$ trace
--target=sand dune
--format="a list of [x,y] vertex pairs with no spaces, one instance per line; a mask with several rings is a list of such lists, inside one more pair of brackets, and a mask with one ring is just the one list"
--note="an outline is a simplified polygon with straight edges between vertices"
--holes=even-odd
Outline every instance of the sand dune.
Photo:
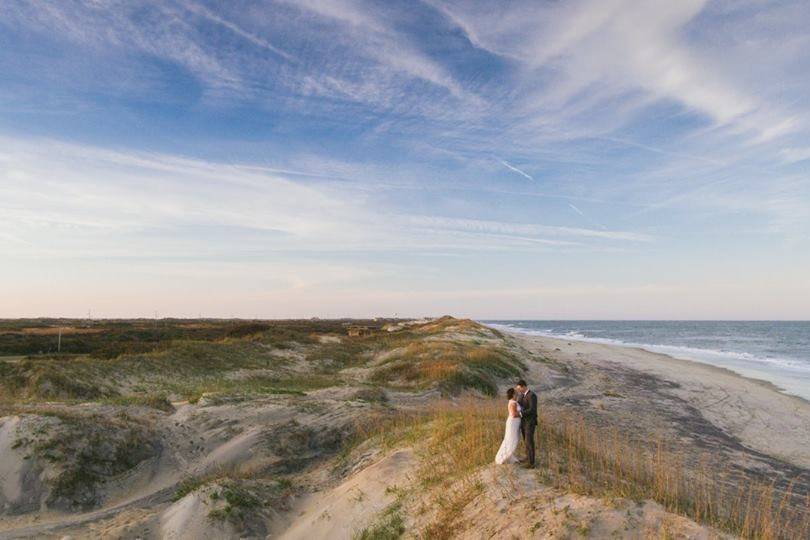
[[278,535],[279,540],[310,540],[314,538],[350,538],[371,522],[377,514],[395,499],[393,488],[409,484],[414,460],[413,452],[409,449],[401,449],[362,470],[336,487],[325,491],[312,494],[292,507],[290,514],[292,518],[291,524]]
[[[331,369],[327,384],[300,393],[204,393],[195,404],[183,400],[162,408],[100,402],[46,403],[0,418],[0,538],[124,538],[165,539],[219,538],[348,539],[381,523],[393,507],[407,538],[431,527],[443,491],[476,484],[476,493],[456,509],[458,520],[451,536],[459,538],[501,537],[525,534],[529,514],[533,537],[642,538],[663,534],[685,538],[716,538],[723,534],[670,512],[651,501],[612,500],[552,488],[540,474],[513,467],[487,467],[439,487],[423,488],[416,482],[425,463],[420,439],[385,448],[367,441],[347,455],[340,455],[354,433],[374,416],[426,410],[438,403],[463,403],[436,385],[414,382],[408,361],[437,362],[446,371],[448,353],[476,354],[477,361],[503,362],[505,352],[492,353],[494,346],[510,352],[525,366],[522,374],[539,393],[541,406],[552,412],[577,413],[598,426],[610,426],[647,445],[660,438],[696,461],[709,454],[709,465],[787,482],[798,478],[793,488],[800,494],[810,488],[810,404],[724,370],[631,348],[508,334],[501,336],[469,321],[436,322],[417,344],[371,351],[338,370],[330,356],[317,365]],[[54,499],[54,479],[77,463],[91,464],[98,473],[94,477],[70,476],[69,490]],[[301,349],[286,347],[283,370],[307,376],[314,366]],[[242,380],[272,376],[272,370],[263,365],[252,371],[241,366],[227,375]],[[393,380],[373,379],[378,370],[394,365]],[[513,382],[507,367],[496,380],[501,390]],[[319,344],[337,348],[345,344],[332,334]],[[405,326],[409,340],[420,340],[420,334]],[[481,398],[480,389],[466,389],[466,395]]]

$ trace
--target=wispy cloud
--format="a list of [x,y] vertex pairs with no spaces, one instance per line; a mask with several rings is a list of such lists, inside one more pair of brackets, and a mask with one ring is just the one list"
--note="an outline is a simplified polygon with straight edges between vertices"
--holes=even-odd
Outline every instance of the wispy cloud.
[[[482,2],[435,1],[435,5],[466,34],[472,43],[494,54],[513,59],[525,68],[525,77],[548,76],[547,68],[561,74],[544,83],[537,98],[541,103],[569,107],[585,95],[592,96],[601,88],[603,97],[627,95],[632,92],[646,92],[660,100],[671,100],[703,115],[719,126],[735,125],[763,139],[777,137],[797,128],[795,121],[760,99],[744,84],[735,81],[726,68],[698,51],[685,35],[687,26],[698,20],[708,5],[705,0],[673,3],[663,6],[656,2],[638,2],[619,0],[607,2],[596,0],[562,3],[512,2],[508,7]],[[743,56],[721,61],[746,62]]]
[[810,147],[806,147],[802,148],[786,148],[780,151],[780,155],[785,163],[795,163],[810,160]]
[[407,35],[400,32],[382,16],[385,12],[356,0],[303,0],[290,3],[295,7],[341,24],[351,35],[352,45],[356,52],[373,59],[388,68],[444,88],[457,98],[468,93],[443,66],[418,50],[410,41]]
[[647,234],[624,231],[615,231],[587,229],[572,227],[546,225],[527,223],[514,223],[472,219],[465,219],[431,216],[415,216],[411,218],[412,223],[422,226],[430,226],[474,232],[491,233],[510,235],[542,235],[575,238],[594,238],[618,241],[645,242],[653,242],[653,237]]
[[157,154],[124,152],[45,140],[15,140],[2,138],[0,185],[5,195],[0,203],[0,227],[15,231],[14,238],[4,236],[8,257],[117,257],[136,252],[147,258],[242,256],[279,251],[317,252],[338,250],[409,251],[502,249],[507,246],[541,244],[547,247],[581,245],[583,240],[650,242],[649,235],[620,231],[604,231],[535,224],[519,224],[471,219],[445,218],[381,212],[377,205],[357,197],[357,192],[324,185],[304,184],[272,169]]

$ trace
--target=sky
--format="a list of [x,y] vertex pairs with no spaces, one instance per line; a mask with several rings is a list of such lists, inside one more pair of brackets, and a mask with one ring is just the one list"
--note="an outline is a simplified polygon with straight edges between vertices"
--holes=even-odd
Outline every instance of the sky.
[[453,315],[486,319],[810,319],[810,9],[806,1],[724,0],[417,1],[315,0],[208,2],[201,0],[4,0],[0,13],[0,317],[63,316],[124,317],[332,317]]

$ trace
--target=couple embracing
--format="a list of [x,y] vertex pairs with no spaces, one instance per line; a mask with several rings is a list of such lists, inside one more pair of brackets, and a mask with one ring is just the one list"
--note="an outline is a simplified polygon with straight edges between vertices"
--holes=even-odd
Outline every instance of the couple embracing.
[[513,463],[519,461],[515,455],[521,436],[525,442],[527,458],[527,467],[533,468],[535,464],[535,445],[534,436],[537,423],[537,395],[528,388],[525,380],[520,380],[514,388],[509,388],[506,394],[508,401],[508,414],[506,422],[504,439],[494,461],[498,464]]

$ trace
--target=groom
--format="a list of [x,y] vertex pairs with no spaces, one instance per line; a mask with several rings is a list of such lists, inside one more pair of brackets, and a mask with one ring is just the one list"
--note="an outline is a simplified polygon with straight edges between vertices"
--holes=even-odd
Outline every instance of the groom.
[[518,403],[521,407],[521,413],[520,430],[526,446],[528,468],[534,468],[535,464],[535,443],[534,436],[537,423],[537,395],[528,388],[525,380],[519,380],[515,388],[518,394]]

